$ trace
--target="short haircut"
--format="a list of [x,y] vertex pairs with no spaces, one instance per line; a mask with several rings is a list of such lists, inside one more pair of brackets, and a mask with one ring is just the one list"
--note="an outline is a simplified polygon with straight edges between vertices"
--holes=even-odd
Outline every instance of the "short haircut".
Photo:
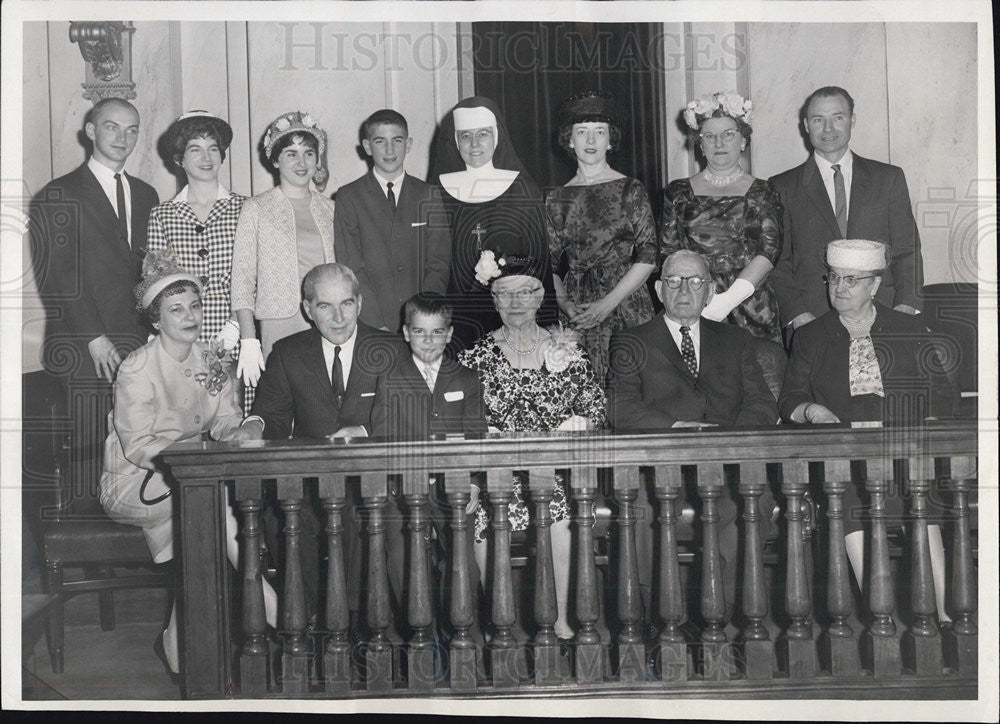
[[85,124],[92,123],[96,124],[97,120],[104,109],[114,105],[122,106],[132,110],[139,116],[138,111],[133,104],[123,98],[115,97],[111,97],[100,100],[85,114]]
[[328,263],[315,266],[303,277],[302,288],[303,298],[308,301],[314,301],[316,285],[322,281],[332,281],[347,280],[351,285],[352,295],[360,298],[360,286],[357,278],[353,271],[345,265],[337,263]]
[[285,149],[294,143],[300,143],[306,145],[318,154],[319,152],[319,145],[317,139],[312,133],[304,132],[293,132],[287,134],[276,141],[270,152],[269,160],[274,163]]
[[363,123],[363,133],[365,139],[369,139],[376,126],[381,125],[398,125],[402,127],[404,131],[404,135],[408,135],[408,125],[404,116],[395,110],[389,109],[382,109],[370,115]]
[[422,292],[413,296],[406,301],[404,307],[404,317],[406,326],[410,326],[413,316],[417,313],[428,315],[439,315],[445,320],[446,326],[451,326],[453,313],[452,304],[441,294],[429,292]]
[[704,265],[707,273],[711,274],[711,266],[704,255],[695,251],[687,249],[680,249],[670,254],[664,261],[661,267],[660,278],[664,278],[667,267],[672,260],[680,256],[685,256],[694,257],[700,260]]
[[[558,135],[558,141],[559,147],[571,157],[575,158],[575,151],[569,145],[572,134],[572,128],[574,124],[568,124],[559,128]],[[613,152],[618,150],[620,146],[622,135],[621,129],[615,123],[608,123],[609,129],[609,152]],[[591,121],[581,121],[582,124]],[[592,121],[595,122],[607,122],[605,121]]]
[[806,101],[803,107],[803,118],[808,118],[808,110],[814,99],[841,96],[847,101],[850,115],[854,115],[854,100],[846,90],[838,86],[824,86],[812,92]]
[[183,130],[174,134],[172,139],[173,143],[171,150],[174,162],[180,166],[188,144],[192,139],[207,138],[215,142],[219,149],[222,162],[226,157],[226,148],[218,132],[217,122],[209,117],[200,118],[192,117],[184,123]]
[[157,294],[147,308],[139,310],[143,312],[150,323],[155,323],[160,321],[161,309],[163,301],[167,298],[184,292],[189,290],[193,291],[201,298],[201,292],[197,285],[193,282],[187,279],[180,279],[170,284]]

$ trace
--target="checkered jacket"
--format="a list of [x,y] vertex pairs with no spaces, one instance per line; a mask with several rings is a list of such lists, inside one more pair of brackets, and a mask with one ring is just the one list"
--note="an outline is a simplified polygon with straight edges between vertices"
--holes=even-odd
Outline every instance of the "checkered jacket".
[[[234,310],[252,309],[258,319],[287,318],[297,313],[300,300],[300,284],[294,210],[291,203],[280,189],[276,187],[246,200],[236,231],[233,256],[231,305]],[[334,201],[312,190],[309,207],[322,238],[324,257],[327,262],[334,262]]]

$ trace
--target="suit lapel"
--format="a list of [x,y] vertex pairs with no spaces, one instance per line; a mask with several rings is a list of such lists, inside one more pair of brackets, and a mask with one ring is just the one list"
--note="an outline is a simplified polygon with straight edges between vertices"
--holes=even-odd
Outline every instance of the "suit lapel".
[[327,373],[326,363],[322,343],[322,336],[313,328],[309,339],[303,350],[303,364],[313,377],[315,387],[332,406],[337,407],[330,378]]
[[[93,208],[99,211],[99,217],[102,228],[100,234],[94,234],[91,238],[103,240],[106,247],[115,253],[124,256],[132,252],[127,243],[120,243],[120,232],[118,228],[118,217],[116,209],[111,203],[92,171],[84,164],[81,175],[82,187],[92,200]],[[132,193],[132,219],[136,218],[135,204],[136,194]]]
[[850,196],[847,238],[856,238],[864,235],[859,232],[864,223],[864,213],[871,183],[871,177],[866,159],[854,154],[853,159],[852,179]]
[[810,157],[805,164],[803,175],[803,185],[816,209],[833,234],[832,238],[836,239],[841,238],[840,230],[821,175],[814,159]]

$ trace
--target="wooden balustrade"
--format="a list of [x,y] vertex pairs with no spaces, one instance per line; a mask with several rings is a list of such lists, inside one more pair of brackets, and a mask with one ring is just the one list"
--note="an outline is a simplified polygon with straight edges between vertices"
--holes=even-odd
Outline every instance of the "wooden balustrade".
[[[188,695],[193,697],[418,696],[444,691],[469,695],[636,691],[717,693],[770,689],[817,697],[840,686],[855,696],[934,691],[943,699],[976,696],[976,574],[968,500],[976,485],[976,438],[974,425],[934,423],[909,436],[841,427],[616,436],[571,434],[405,443],[370,441],[347,444],[288,442],[233,446],[212,443],[176,445],[162,455],[179,484],[185,668]],[[572,528],[572,588],[569,622],[576,634],[568,648],[555,637],[556,592],[549,506],[558,476],[566,478]],[[284,548],[280,632],[265,627],[262,590],[261,513],[271,487],[283,520]],[[864,599],[855,600],[844,542],[844,494],[851,482],[852,461],[864,461],[869,520]],[[934,482],[951,499],[949,607],[955,624],[939,629],[928,539],[929,499]],[[241,526],[241,629],[234,632],[220,513],[231,488]],[[317,618],[308,618],[301,554],[313,541],[302,526],[314,491],[321,504],[324,581],[307,582],[320,593]],[[482,607],[470,557],[472,473],[479,473],[480,501],[491,510],[490,558]],[[352,545],[363,545],[363,656],[351,656],[346,557]],[[514,576],[509,505],[515,473],[521,477],[530,514],[528,569]],[[655,570],[647,609],[641,596],[637,526],[648,525],[639,496],[656,499]],[[614,520],[609,533],[609,570],[599,571],[595,549],[595,513],[605,468],[613,481]],[[405,515],[406,576],[393,608],[386,559],[394,518]],[[905,493],[907,514],[904,566],[894,566],[885,497]],[[739,504],[739,556],[724,558],[728,530],[719,513],[729,496]],[[431,565],[431,497],[444,501],[447,522],[434,549],[447,552],[443,566]],[[699,510],[695,541],[681,535],[679,508],[691,504]],[[761,505],[773,492],[781,513],[776,539],[764,540],[772,512]],[[726,600],[724,566],[739,566],[741,585],[734,601]],[[362,522],[354,541],[347,540],[348,515]],[[902,493],[889,490],[901,478],[906,484]],[[697,565],[682,571],[692,552]],[[768,477],[780,468],[780,484]],[[814,521],[810,499],[819,505]]]

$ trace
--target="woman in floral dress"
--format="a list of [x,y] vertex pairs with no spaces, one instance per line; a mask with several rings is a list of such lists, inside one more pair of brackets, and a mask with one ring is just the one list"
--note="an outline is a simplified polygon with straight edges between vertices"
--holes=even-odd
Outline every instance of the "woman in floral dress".
[[704,170],[690,178],[674,180],[666,189],[661,238],[665,256],[681,248],[700,252],[709,260],[712,277],[718,289],[701,316],[717,321],[727,319],[758,337],[781,341],[777,302],[766,278],[777,261],[781,251],[783,209],[778,195],[771,183],[747,174],[740,165],[740,155],[747,148],[752,130],[749,124],[752,108],[751,102],[734,93],[717,93],[690,102],[683,114],[696,146],[707,161]]
[[620,144],[621,131],[616,105],[610,96],[591,91],[568,98],[560,107],[559,143],[577,159],[578,172],[566,185],[551,192],[546,201],[546,222],[553,269],[558,269],[562,256],[566,257],[567,269],[564,275],[553,275],[562,318],[580,333],[582,346],[589,356],[598,379],[603,383],[608,367],[608,345],[612,333],[619,329],[637,326],[653,318],[653,304],[645,283],[657,263],[656,230],[648,196],[641,182],[620,173],[609,166],[606,154]]
[[[485,336],[459,355],[459,362],[479,372],[487,421],[492,431],[526,432],[564,430],[588,430],[605,427],[605,396],[586,355],[576,342],[572,331],[555,328],[548,331],[538,326],[536,316],[545,295],[537,265],[531,259],[497,256],[487,249],[476,266],[476,278],[490,289],[502,326]],[[554,630],[561,639],[572,638],[573,632],[567,621],[570,557],[570,515],[565,482],[557,475],[553,499],[549,506],[553,521],[551,530],[558,616]],[[475,553],[481,571],[485,571],[490,512],[481,499],[475,509]],[[530,520],[522,476],[514,479],[513,496],[508,511],[513,531],[525,530]]]

